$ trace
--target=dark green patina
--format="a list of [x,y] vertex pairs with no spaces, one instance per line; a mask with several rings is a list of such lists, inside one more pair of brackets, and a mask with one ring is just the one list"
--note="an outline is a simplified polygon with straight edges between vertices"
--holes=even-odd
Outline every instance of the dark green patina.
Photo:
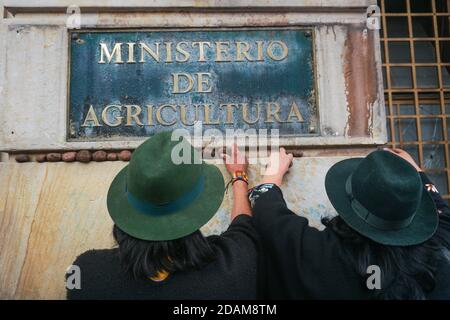
[[[282,136],[309,136],[318,134],[318,113],[315,95],[316,91],[314,65],[313,29],[305,28],[281,28],[277,29],[227,29],[189,30],[91,31],[70,33],[70,92],[68,116],[68,140],[107,140],[150,136],[162,130],[181,128],[192,130],[192,123],[198,113],[198,120],[203,121],[203,129],[215,128],[224,131],[228,129],[279,129]],[[190,92],[182,94],[173,93],[173,73],[193,73],[211,73],[211,92]],[[279,61],[268,56],[267,49],[271,41],[282,41],[288,47],[288,55]],[[144,43],[156,52],[156,43],[160,43],[159,62],[148,54],[144,53],[144,62],[140,62],[141,54],[140,43]],[[127,108],[131,108],[132,113],[138,110],[125,105],[138,105],[142,110],[139,116],[142,126],[131,119],[131,125],[126,125]],[[246,58],[236,61],[237,53],[236,41],[250,44],[248,55],[252,61]],[[217,61],[217,42],[229,42],[228,51],[222,56],[232,61]],[[198,48],[189,44],[202,41],[211,43],[210,47],[205,46],[205,61],[199,61],[200,55]],[[176,106],[162,109],[161,116],[167,122],[176,122],[172,125],[163,125],[157,121],[156,112],[158,106],[169,104]],[[114,107],[105,114],[110,123],[118,123],[123,118],[118,126],[110,126],[101,120],[102,110],[109,105],[121,105],[121,109]],[[268,119],[267,110],[275,109],[274,105],[267,107],[268,102],[280,104],[279,121],[273,117]],[[181,60],[187,57],[176,50],[176,43],[187,42],[182,48],[190,53],[190,59],[185,62],[176,61],[177,56]],[[274,43],[270,51],[276,59],[283,56],[283,47],[278,43]],[[122,64],[112,52],[116,43],[121,43]],[[227,108],[219,105],[234,103],[232,124],[227,117]],[[105,53],[101,64],[101,43],[105,44],[112,58],[110,63]],[[206,124],[204,104],[210,105],[210,121],[219,124]],[[302,123],[294,113],[289,117],[294,102],[303,117]],[[99,124],[92,120],[86,121],[91,105]],[[247,118],[253,122],[259,115],[259,121],[251,124],[243,120],[244,104],[247,109]],[[181,121],[180,106],[185,106],[187,126]],[[263,59],[258,59],[258,41],[262,41]],[[135,43],[133,57],[130,61],[128,43]],[[148,105],[152,105],[152,122],[148,122]],[[167,41],[172,43],[170,59],[167,54]],[[181,81],[179,85],[186,87],[187,81]]]

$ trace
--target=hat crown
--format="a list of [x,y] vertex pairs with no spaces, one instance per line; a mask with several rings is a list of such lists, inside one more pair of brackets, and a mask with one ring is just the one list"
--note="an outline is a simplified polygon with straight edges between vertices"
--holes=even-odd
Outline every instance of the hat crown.
[[[127,179],[127,190],[137,199],[159,205],[169,203],[192,191],[199,182],[202,175],[202,164],[194,164],[194,153],[197,152],[183,137],[176,141],[172,141],[171,136],[171,132],[163,132],[155,135],[140,145],[134,152],[128,168]],[[175,147],[181,147],[182,152],[190,151],[189,155],[190,163],[175,164],[172,158],[172,152]]]
[[376,217],[386,221],[401,221],[413,217],[419,206],[422,196],[423,188],[420,176],[414,167],[405,160],[387,151],[375,151],[370,154],[361,162],[353,173],[349,178],[351,183],[352,196],[369,212]]

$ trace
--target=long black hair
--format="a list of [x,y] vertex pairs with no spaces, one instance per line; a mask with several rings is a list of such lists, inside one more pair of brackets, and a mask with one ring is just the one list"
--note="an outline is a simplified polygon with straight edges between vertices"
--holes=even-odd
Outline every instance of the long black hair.
[[167,241],[148,241],[135,238],[129,235],[114,225],[113,230],[113,236],[118,246],[121,264],[124,272],[134,279],[141,279],[155,276],[161,272],[173,273],[177,271],[181,271],[191,269],[198,269],[215,259],[214,251],[205,237],[198,231],[178,239]]
[[380,267],[381,273],[381,290],[371,290],[374,299],[426,299],[426,294],[434,290],[436,282],[436,274],[439,263],[446,260],[446,250],[449,250],[449,231],[440,225],[435,235],[430,239],[422,244],[410,246],[388,246],[377,243],[355,231],[340,217],[322,219],[322,223],[336,233],[343,243],[344,253],[344,259],[352,264],[364,284],[368,276],[367,272],[369,265],[376,265]]

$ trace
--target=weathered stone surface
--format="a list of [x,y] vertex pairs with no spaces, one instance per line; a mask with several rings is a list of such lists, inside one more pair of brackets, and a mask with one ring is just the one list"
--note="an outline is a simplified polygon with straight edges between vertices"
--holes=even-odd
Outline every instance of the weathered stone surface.
[[92,154],[92,158],[93,160],[98,162],[105,161],[107,158],[107,153],[105,151],[99,150]]
[[62,157],[60,153],[49,153],[48,155],[47,153],[46,159],[47,161],[52,162],[56,162],[61,161]]
[[129,161],[131,158],[131,152],[128,150],[124,150],[120,152],[118,156],[120,160],[125,161]]
[[[283,25],[307,24],[315,26],[315,43],[316,53],[314,63],[317,70],[317,92],[320,126],[316,129],[319,136],[311,138],[307,137],[295,137],[283,138],[282,144],[288,146],[310,146],[325,145],[330,146],[383,144],[386,140],[386,130],[381,69],[381,61],[378,42],[366,47],[368,57],[376,54],[375,59],[377,66],[377,82],[370,81],[368,86],[358,87],[360,97],[372,96],[377,90],[376,101],[360,107],[367,116],[362,117],[355,111],[358,105],[355,101],[349,106],[346,84],[351,84],[356,73],[346,74],[346,65],[354,63],[358,66],[372,62],[363,68],[373,68],[373,58],[352,60],[346,54],[352,35],[359,33],[363,36],[367,33],[365,7],[361,7],[360,14],[341,11],[328,13],[328,6],[327,13],[317,12],[287,12],[282,14],[278,12],[256,13],[249,12],[244,14],[217,13],[205,14],[201,12],[186,13],[170,12],[162,14],[158,12],[111,13],[104,11],[89,18],[86,27],[99,28],[107,28],[113,26],[117,28],[188,27],[226,27],[239,25],[245,27],[264,26],[268,28]],[[2,89],[0,115],[0,145],[6,150],[48,150],[66,148],[77,150],[94,148],[99,149],[131,149],[136,147],[142,142],[137,140],[123,140],[87,142],[67,140],[67,115],[61,111],[61,101],[66,101],[67,90],[61,90],[61,82],[53,79],[64,79],[68,73],[60,66],[65,66],[69,57],[67,53],[67,27],[59,22],[66,13],[61,11],[56,17],[47,20],[46,13],[50,8],[41,7],[40,3],[29,6],[40,7],[39,11],[43,18],[39,27],[30,27],[23,21],[25,28],[14,17],[10,20],[12,24],[0,30],[0,70],[14,70],[14,72],[5,72],[0,79]],[[325,1],[302,1],[303,6],[323,6]],[[44,44],[53,44],[42,47],[42,52],[38,55],[32,50],[25,50],[25,46],[34,48]],[[83,4],[91,2],[103,10],[105,9],[95,1],[91,0]],[[48,125],[49,114],[53,117],[53,126]],[[348,126],[356,121],[359,126],[355,129]],[[367,42],[376,41],[373,37],[367,36]],[[16,105],[27,105],[30,107],[19,109]],[[266,1],[261,1],[261,7],[267,6]],[[19,128],[21,133],[13,135]],[[369,133],[359,136],[358,132]],[[362,26],[357,29],[348,26]],[[25,56],[16,55],[21,51]],[[337,3],[326,0],[328,4]],[[13,8],[18,5],[9,5]]]
[[304,152],[300,150],[296,149],[290,150],[288,148],[287,152],[290,153],[292,153],[294,157],[302,157],[304,154]]
[[73,151],[74,152],[67,152],[63,153],[62,158],[63,161],[66,162],[74,162],[76,159],[76,155],[77,153]]
[[118,158],[117,153],[111,152],[107,154],[107,160],[110,161],[114,161],[118,160]]
[[15,160],[20,163],[26,162],[30,161],[30,157],[26,154],[19,154],[15,156]]
[[76,160],[82,162],[89,162],[91,159],[91,153],[87,150],[81,150],[79,151],[78,151],[76,156]]
[[35,157],[36,161],[40,163],[41,163],[46,161],[46,154],[37,154]]
[[361,7],[365,8],[371,4],[376,4],[375,0],[343,0],[339,1],[327,0],[314,1],[308,0],[264,0],[266,1],[256,0],[224,1],[210,0],[199,1],[197,0],[155,0],[151,1],[145,0],[131,0],[127,1],[107,0],[86,0],[82,1],[64,0],[41,0],[37,2],[30,0],[10,0],[5,2],[5,6],[11,6],[15,5],[24,10],[31,10],[36,7],[40,9],[47,7],[52,8],[65,9],[74,3],[78,3],[84,7],[93,10],[98,10],[98,7],[113,8],[120,8],[124,9],[129,8],[154,8],[158,9],[162,7],[173,8],[177,8],[181,7],[194,9],[205,8],[234,8],[238,5],[242,7],[282,8],[323,7],[348,8]]
[[[78,163],[69,164],[61,162],[52,165],[32,163],[25,166],[13,163],[0,163],[0,181],[9,181],[9,183],[0,183],[0,220],[6,222],[0,225],[0,294],[0,299],[64,299],[66,294],[64,281],[55,281],[55,277],[59,277],[80,253],[93,248],[97,249],[110,248],[114,245],[111,235],[112,221],[107,212],[105,196],[111,182],[115,176],[127,163],[121,162],[90,163],[86,165]],[[307,217],[311,226],[320,227],[320,217],[336,214],[327,198],[324,186],[325,173],[333,164],[348,157],[294,158],[293,165],[282,186],[283,193],[289,208],[297,214]],[[219,234],[226,230],[230,222],[230,212],[233,199],[232,191],[224,195],[224,201],[216,214],[201,230],[206,235]],[[260,167],[249,165],[250,188],[261,182]],[[219,166],[226,182],[230,178],[222,164]]]

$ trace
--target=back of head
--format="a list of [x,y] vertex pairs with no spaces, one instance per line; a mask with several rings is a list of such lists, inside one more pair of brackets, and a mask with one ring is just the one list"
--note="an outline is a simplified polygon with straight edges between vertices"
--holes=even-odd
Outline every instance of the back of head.
[[434,290],[436,283],[436,275],[438,271],[439,262],[446,260],[445,252],[449,251],[448,241],[442,240],[450,237],[449,231],[441,227],[432,238],[421,244],[406,246],[394,246],[379,244],[352,229],[341,217],[337,216],[331,219],[327,218],[321,221],[337,235],[342,242],[344,250],[344,260],[351,264],[361,278],[361,282],[365,285],[368,277],[368,266],[377,265],[381,271],[381,289],[372,291],[374,299],[426,299],[427,294]]

